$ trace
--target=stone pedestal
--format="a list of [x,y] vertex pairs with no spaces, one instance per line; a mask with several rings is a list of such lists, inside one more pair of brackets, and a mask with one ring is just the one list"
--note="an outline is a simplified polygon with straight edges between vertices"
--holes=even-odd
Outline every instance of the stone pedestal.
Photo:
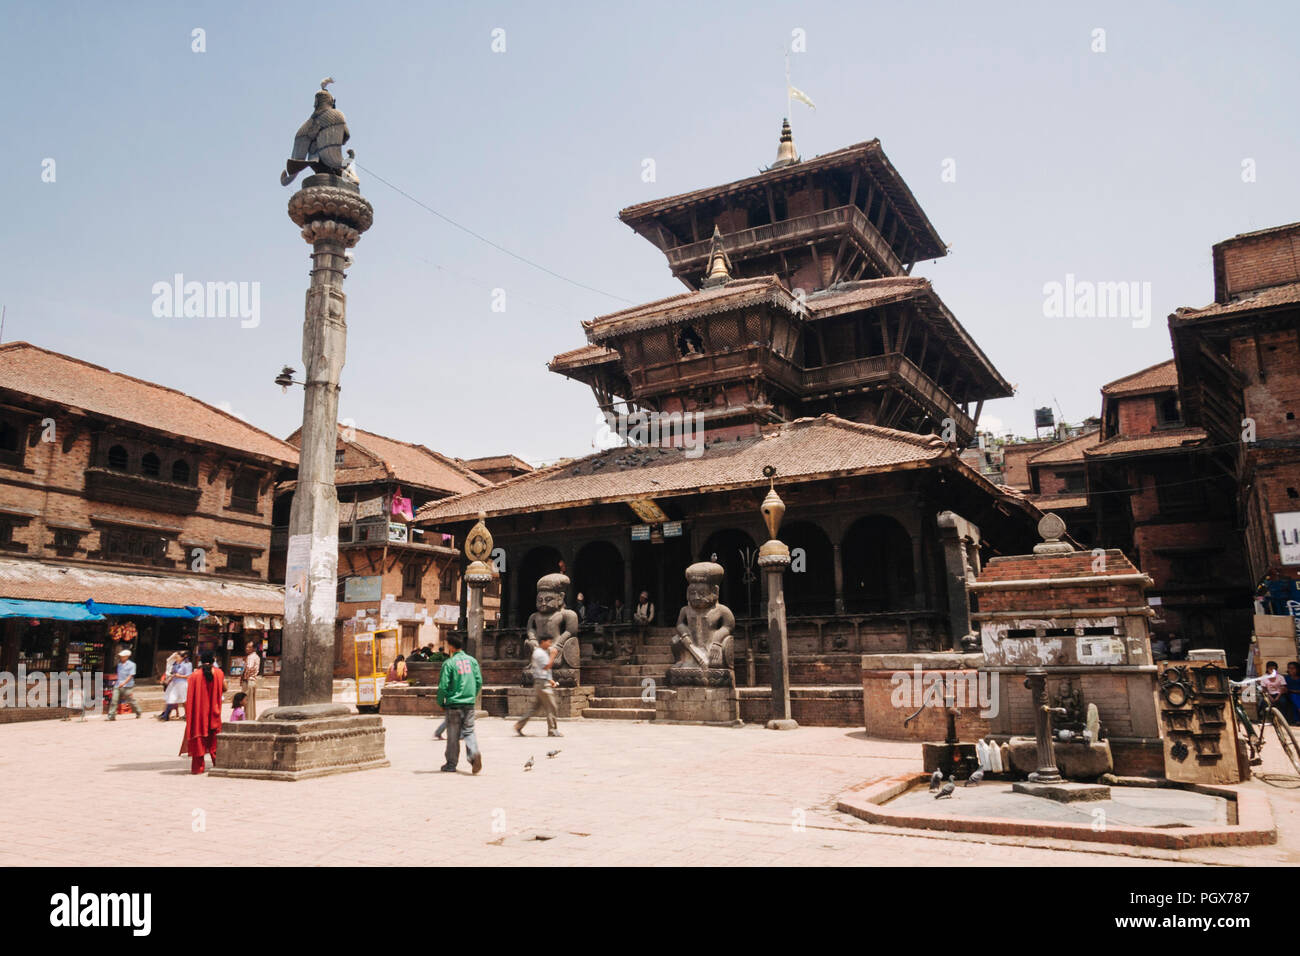
[[1049,799],[1062,803],[1101,801],[1109,800],[1111,796],[1111,787],[1103,785],[1063,782],[1050,783],[1018,782],[1012,784],[1013,792]]
[[657,695],[655,701],[655,721],[697,723],[725,726],[741,726],[738,695],[735,687],[678,686],[674,685],[671,692]]
[[[553,687],[557,710],[557,718],[578,718],[589,705],[590,698],[595,696],[595,686]],[[532,711],[536,695],[532,688],[518,687],[506,687],[507,716],[520,719]],[[540,714],[536,719],[545,720]]]
[[273,708],[265,712],[259,720],[227,723],[218,737],[214,766],[209,772],[211,776],[282,780],[297,780],[353,771],[381,768],[389,765],[384,749],[385,731],[381,718],[375,715],[355,715],[346,705],[324,704]]
[[[1061,776],[1068,780],[1091,780],[1114,770],[1114,762],[1109,742],[1104,740],[1090,744],[1081,741],[1053,742],[1053,757]],[[1028,737],[1012,737],[1008,742],[1007,750],[1011,761],[1011,769],[1025,773],[1035,772],[1040,766],[1036,739]]]

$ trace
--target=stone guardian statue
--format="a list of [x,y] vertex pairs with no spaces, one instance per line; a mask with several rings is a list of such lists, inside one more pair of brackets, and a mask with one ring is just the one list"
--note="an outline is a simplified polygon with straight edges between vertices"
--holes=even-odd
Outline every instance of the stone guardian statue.
[[[537,583],[536,611],[526,621],[526,653],[529,658],[538,645],[540,636],[549,634],[554,641],[552,649],[555,654],[551,677],[562,687],[577,686],[581,659],[581,647],[578,635],[580,624],[576,611],[566,607],[565,596],[571,580],[561,572],[544,575]],[[523,685],[530,686],[533,680],[525,668]]]

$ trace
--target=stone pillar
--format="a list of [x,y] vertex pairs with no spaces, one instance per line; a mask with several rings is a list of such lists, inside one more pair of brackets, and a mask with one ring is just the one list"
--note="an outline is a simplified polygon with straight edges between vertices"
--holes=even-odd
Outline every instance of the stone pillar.
[[493,547],[492,538],[485,525],[485,512],[480,511],[477,523],[465,538],[464,551],[469,562],[464,577],[467,594],[467,637],[465,651],[472,657],[481,661],[483,630],[484,626],[483,593],[493,576],[491,567],[487,562]]
[[964,644],[972,633],[971,608],[968,585],[971,578],[967,564],[965,545],[967,540],[978,541],[980,532],[974,525],[950,511],[943,511],[937,517],[939,535],[944,557],[944,578],[947,591],[949,627],[952,650],[961,653],[965,650]]
[[328,774],[389,766],[385,753],[385,731],[379,715],[355,715],[348,704],[332,704],[338,548],[338,508],[334,477],[339,377],[344,361],[346,339],[344,271],[349,264],[345,254],[371,225],[374,212],[353,181],[326,172],[309,177],[289,201],[288,213],[312,248],[313,267],[306,302],[302,347],[306,378],[297,487],[291,509],[286,574],[284,653],[279,705],[260,714],[258,720],[225,724],[212,776],[297,780]]
[[327,704],[332,700],[338,553],[338,507],[334,477],[339,381],[346,347],[346,298],[343,292],[344,272],[349,263],[344,254],[372,224],[373,210],[356,185],[340,177],[324,174],[309,177],[289,201],[288,214],[311,245],[313,266],[306,302],[302,349],[305,372],[304,410],[296,489],[291,507],[287,561],[283,667],[280,678],[280,704],[292,706]]
[[772,715],[766,725],[768,729],[783,730],[795,729],[799,726],[792,717],[789,681],[789,649],[784,594],[784,574],[791,562],[790,549],[776,537],[786,508],[772,485],[763,503],[761,509],[770,537],[760,548],[758,562],[767,582],[767,612]]
[[834,610],[837,615],[846,613],[843,591],[844,580],[841,544],[836,541],[833,545],[834,599]]

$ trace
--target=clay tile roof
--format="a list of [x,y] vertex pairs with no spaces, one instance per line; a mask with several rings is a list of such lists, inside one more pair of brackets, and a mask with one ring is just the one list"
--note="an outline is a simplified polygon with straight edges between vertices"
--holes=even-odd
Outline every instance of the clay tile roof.
[[1175,362],[1173,358],[1110,382],[1102,386],[1102,393],[1107,396],[1122,395],[1176,388],[1178,383]]
[[1089,459],[1126,454],[1175,450],[1203,442],[1208,434],[1200,428],[1188,427],[1184,428],[1164,430],[1144,435],[1119,435],[1102,442],[1085,452],[1085,456]]
[[937,438],[852,422],[828,414],[784,423],[761,437],[712,443],[697,458],[688,458],[683,449],[619,447],[515,477],[487,489],[428,503],[417,514],[417,520],[435,523],[472,519],[481,510],[493,515],[562,508],[584,503],[628,501],[648,497],[661,498],[713,490],[765,485],[761,469],[770,464],[777,469],[777,481],[854,474],[921,466],[940,458],[955,458],[953,451]]
[[1031,465],[1058,464],[1069,462],[1083,462],[1085,451],[1097,445],[1101,440],[1101,431],[1095,431],[1053,445],[1029,457],[1027,462]]
[[[372,459],[374,464],[336,469],[336,485],[343,486],[393,481],[416,488],[458,494],[492,484],[474,472],[464,463],[441,454],[422,445],[404,442],[359,429],[352,429],[356,436],[350,443]],[[287,440],[296,445],[300,440],[298,431]],[[341,434],[345,426],[339,426]]]
[[1175,318],[1182,320],[1193,320],[1201,318],[1208,318],[1244,312],[1300,304],[1300,283],[1289,283],[1246,293],[1230,302],[1224,303],[1213,303],[1201,309],[1179,309]]
[[482,469],[490,470],[505,468],[519,469],[528,471],[532,470],[532,465],[514,455],[506,454],[507,455],[487,456],[464,460],[464,464],[476,472]]
[[553,357],[547,367],[553,371],[562,368],[574,368],[608,362],[619,361],[619,352],[600,345],[594,345],[590,344],[561,353]]
[[22,342],[0,344],[0,391],[11,391],[105,418],[129,423],[284,464],[297,464],[297,449],[233,415],[176,390]]
[[929,291],[932,287],[927,279],[921,277],[900,276],[868,280],[834,286],[808,295],[805,301],[814,317],[823,317],[840,312],[873,307],[907,299],[917,294]]
[[745,307],[760,302],[779,302],[794,310],[795,299],[776,276],[763,277],[735,279],[713,288],[687,292],[597,317],[583,323],[591,339],[599,339],[630,330],[648,328],[675,322],[687,317],[707,314]]
[[1043,512],[1072,510],[1085,508],[1089,505],[1086,495],[1032,495],[1028,496],[1030,501]]
[[225,581],[188,574],[139,573],[53,564],[34,560],[0,558],[0,598],[82,603],[89,599],[105,602],[176,608],[191,606],[202,607],[210,613],[280,615],[284,613],[284,590],[282,586],[256,582]]

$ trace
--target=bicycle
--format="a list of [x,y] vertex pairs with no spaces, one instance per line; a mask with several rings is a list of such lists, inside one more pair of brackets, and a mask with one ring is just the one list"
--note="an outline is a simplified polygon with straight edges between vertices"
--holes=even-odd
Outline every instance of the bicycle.
[[1266,690],[1259,686],[1257,694],[1257,725],[1249,719],[1241,692],[1249,685],[1258,685],[1260,678],[1248,678],[1242,681],[1229,681],[1232,704],[1237,718],[1239,730],[1244,731],[1249,752],[1251,765],[1256,767],[1261,761],[1260,754],[1264,745],[1264,732],[1269,723],[1273,726],[1281,747],[1298,775],[1300,772],[1300,747],[1285,716],[1272,702]]

